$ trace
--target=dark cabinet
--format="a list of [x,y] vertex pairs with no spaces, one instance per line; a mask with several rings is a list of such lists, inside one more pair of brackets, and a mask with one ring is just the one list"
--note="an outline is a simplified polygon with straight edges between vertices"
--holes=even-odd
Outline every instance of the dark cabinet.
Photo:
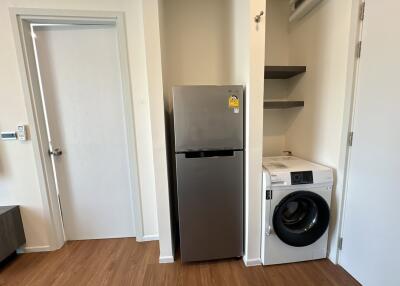
[[0,206],[0,262],[17,250],[16,249],[22,245],[26,242],[20,211],[19,206]]

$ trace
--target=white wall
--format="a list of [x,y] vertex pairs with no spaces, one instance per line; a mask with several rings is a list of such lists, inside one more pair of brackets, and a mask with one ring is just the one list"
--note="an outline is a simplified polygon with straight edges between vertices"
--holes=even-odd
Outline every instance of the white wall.
[[[288,1],[276,0],[266,0],[266,26],[265,49],[265,65],[288,65],[289,59],[289,8]],[[286,133],[291,121],[293,110],[264,110],[263,139],[263,156],[274,156],[283,155],[282,151],[287,150],[286,145]],[[264,99],[269,100],[283,100],[287,99],[289,91],[288,80],[283,80],[269,79],[264,81]]]
[[[347,71],[349,56],[352,1],[342,0],[324,0],[316,9],[299,21],[291,24],[289,36],[289,64],[294,65],[307,65],[307,71],[301,79],[292,79],[289,98],[294,99],[300,99],[305,101],[305,106],[290,125],[286,134],[286,140],[287,148],[293,151],[294,155],[329,166],[336,170],[340,164],[342,140],[343,142],[342,131],[347,79]],[[330,258],[335,261],[337,244],[336,235],[338,228],[337,221],[339,214],[339,206],[341,199],[341,188],[335,190],[332,198],[330,236]],[[335,181],[341,186],[341,182]]]
[[163,263],[170,263],[174,261],[173,244],[172,239],[170,201],[169,185],[167,167],[167,157],[164,115],[164,109],[163,86],[162,72],[161,43],[159,17],[159,0],[144,0],[143,5],[145,36],[145,41],[147,60],[147,69],[148,87],[151,109],[151,121],[153,145],[153,155],[155,171],[154,173],[156,186],[157,200],[157,210],[159,225],[160,256],[159,261]]
[[249,41],[249,48],[244,52],[249,54],[249,69],[247,85],[246,122],[245,171],[246,173],[245,180],[246,204],[245,223],[246,227],[245,238],[245,255],[244,260],[247,265],[255,265],[261,263],[260,257],[261,253],[261,209],[262,189],[261,185],[262,179],[262,146],[263,107],[264,77],[265,49],[265,19],[263,16],[257,25],[254,20],[254,16],[265,10],[266,4],[265,0],[248,1],[249,9],[249,14],[243,18],[246,24]]
[[[159,124],[159,118],[151,116],[150,112],[152,91],[148,89],[147,83],[148,77],[147,72],[146,51],[144,39],[143,17],[141,1],[124,0],[112,1],[102,0],[98,1],[66,0],[62,1],[40,0],[36,1],[22,0],[8,1],[0,1],[0,37],[0,131],[14,130],[17,124],[27,124],[27,115],[22,90],[8,8],[13,7],[30,8],[122,11],[126,13],[126,23],[130,70],[133,92],[133,98],[135,117],[135,127],[137,142],[137,149],[143,216],[144,235],[158,235],[156,200],[156,189],[155,170],[155,166],[159,172],[162,167],[153,164],[153,151],[162,149],[162,145],[156,144],[153,150],[153,141],[162,141],[162,134],[153,140],[151,131],[151,127]],[[32,145],[30,141],[22,144],[14,141],[4,142],[0,143],[0,204],[17,204],[22,206],[22,215],[27,238],[27,244],[28,248],[43,247],[48,245],[47,222],[44,218],[43,209],[37,176]]]
[[295,109],[270,109],[264,110],[263,125],[263,156],[280,156],[284,154],[283,151],[291,150],[287,148],[286,134],[297,115],[301,110]]
[[164,58],[164,71],[163,75],[164,87],[167,102],[171,103],[171,92],[172,86],[179,85],[194,85],[211,84],[219,85],[231,83],[231,75],[232,65],[231,57],[232,49],[230,44],[231,40],[230,0],[205,0],[201,1],[195,0],[163,0],[163,18]]
[[266,0],[266,32],[265,43],[266,41],[265,50],[265,65],[287,65],[289,62],[289,6],[288,1],[276,0]]

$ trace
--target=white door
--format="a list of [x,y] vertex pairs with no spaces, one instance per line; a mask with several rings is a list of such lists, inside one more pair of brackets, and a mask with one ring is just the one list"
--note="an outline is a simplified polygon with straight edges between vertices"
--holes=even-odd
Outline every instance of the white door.
[[42,97],[45,107],[47,125],[51,149],[59,148],[63,151],[61,156],[53,156],[53,164],[57,182],[65,235],[67,240],[77,240],[135,236],[133,207],[128,156],[127,135],[126,133],[116,27],[111,25],[53,25],[51,26],[34,26],[36,53],[36,58],[42,85]]
[[400,266],[399,262],[400,252],[399,242],[400,238],[399,214],[400,190],[400,88],[399,83],[400,75],[398,69],[400,65],[400,54],[399,20],[400,0],[381,0],[379,1],[366,1],[366,8],[362,39],[363,43],[358,77],[353,128],[354,138],[350,156],[343,231],[343,246],[340,256],[340,264],[362,284],[368,286],[382,285],[389,286],[400,285]]

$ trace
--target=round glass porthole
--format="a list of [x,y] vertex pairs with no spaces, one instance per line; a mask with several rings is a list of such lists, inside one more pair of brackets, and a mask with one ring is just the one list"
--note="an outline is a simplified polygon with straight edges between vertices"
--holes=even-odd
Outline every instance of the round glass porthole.
[[298,191],[290,194],[283,198],[279,204],[275,208],[273,216],[273,224],[275,232],[280,239],[285,243],[292,246],[299,247],[310,245],[319,239],[325,232],[328,227],[330,214],[329,207],[326,201],[318,194],[308,191]]

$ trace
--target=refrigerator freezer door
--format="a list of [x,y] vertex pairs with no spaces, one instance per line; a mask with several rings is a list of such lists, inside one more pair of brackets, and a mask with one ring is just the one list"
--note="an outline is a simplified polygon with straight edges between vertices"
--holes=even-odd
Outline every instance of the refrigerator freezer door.
[[205,152],[195,152],[206,157],[197,157],[192,154],[176,154],[178,206],[179,215],[181,262],[200,261],[243,256],[243,151],[231,151],[232,155],[227,154],[221,156],[217,151],[215,157]]
[[233,149],[243,149],[243,129],[244,99],[242,86],[181,86],[173,88],[173,105],[174,121],[175,143],[175,152],[183,152],[193,150],[210,150]]

